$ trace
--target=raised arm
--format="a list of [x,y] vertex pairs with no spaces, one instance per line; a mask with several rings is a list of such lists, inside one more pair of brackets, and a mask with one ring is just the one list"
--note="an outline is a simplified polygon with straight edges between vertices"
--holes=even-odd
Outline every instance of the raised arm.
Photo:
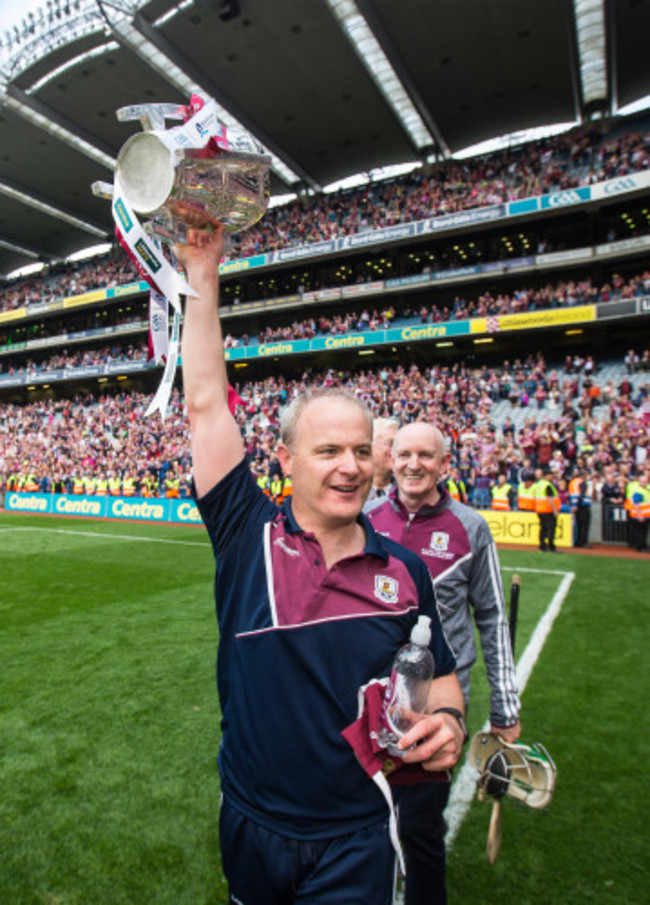
[[203,496],[242,459],[244,452],[243,443],[239,429],[228,407],[228,385],[219,312],[219,263],[223,250],[223,231],[220,227],[214,234],[198,230],[188,232],[189,245],[175,246],[175,252],[186,273],[188,283],[199,296],[186,299],[181,351],[184,391],[190,425],[194,483],[198,497]]

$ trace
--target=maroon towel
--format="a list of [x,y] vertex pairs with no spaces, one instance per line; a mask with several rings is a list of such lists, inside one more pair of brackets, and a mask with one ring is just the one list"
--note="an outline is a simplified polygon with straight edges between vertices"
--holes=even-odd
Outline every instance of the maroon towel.
[[341,733],[354,751],[359,762],[367,774],[371,777],[381,771],[391,785],[402,785],[423,782],[449,782],[451,778],[450,771],[427,771],[419,764],[405,764],[401,758],[393,756],[378,744],[377,733],[385,686],[384,681],[373,680],[359,691],[361,715]]

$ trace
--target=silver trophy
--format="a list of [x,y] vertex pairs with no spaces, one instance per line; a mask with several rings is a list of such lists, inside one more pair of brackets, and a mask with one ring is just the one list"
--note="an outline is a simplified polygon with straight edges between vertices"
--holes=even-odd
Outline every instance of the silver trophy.
[[[229,151],[206,142],[203,147],[171,149],[160,137],[167,119],[183,119],[183,110],[174,104],[144,104],[122,108],[117,111],[118,121],[141,120],[144,131],[131,136],[122,147],[117,157],[116,174],[124,197],[134,212],[144,217],[143,228],[167,244],[186,243],[189,229],[213,229],[220,224],[230,233],[241,232],[257,223],[267,210],[270,194],[270,157],[262,153],[262,147],[247,133],[228,131]],[[113,187],[104,183],[94,183],[92,189],[95,196],[112,197]]]

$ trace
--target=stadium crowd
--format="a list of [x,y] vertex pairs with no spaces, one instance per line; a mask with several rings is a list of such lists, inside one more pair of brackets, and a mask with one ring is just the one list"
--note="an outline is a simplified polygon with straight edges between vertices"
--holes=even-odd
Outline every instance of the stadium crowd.
[[[311,339],[315,337],[378,330],[410,323],[442,323],[479,317],[497,316],[604,302],[622,301],[650,294],[650,269],[642,273],[626,277],[616,273],[598,287],[591,278],[550,282],[540,287],[523,287],[517,290],[494,293],[486,291],[474,298],[469,297],[469,293],[457,294],[449,304],[436,305],[404,306],[398,311],[394,305],[372,309],[366,308],[360,312],[352,310],[334,314],[318,314],[275,327],[268,325],[257,333],[227,333],[224,338],[226,349],[289,340]],[[44,371],[126,361],[147,361],[148,347],[146,343],[132,343],[125,347],[115,344],[91,350],[70,351],[65,347],[50,356],[15,364],[11,359],[5,364],[0,357],[0,374],[34,374]],[[131,321],[122,317],[121,324],[141,325],[141,318],[136,311]],[[46,321],[39,336],[48,335]],[[0,347],[3,338],[0,333]]]
[[272,211],[254,228],[235,238],[232,251],[238,256],[248,256],[281,248],[317,242],[474,208],[567,189],[648,168],[650,164],[650,132],[634,132],[603,138],[594,128],[573,130],[560,136],[530,143],[519,148],[461,161],[450,161],[433,164],[396,179],[370,185],[358,190],[338,192],[309,199],[302,199]]
[[23,375],[30,377],[44,372],[60,370],[71,370],[93,366],[138,361],[146,362],[148,357],[148,343],[131,344],[124,346],[116,345],[70,352],[66,349],[59,350],[50,356],[38,361],[29,359],[19,365],[11,364],[5,368],[0,360],[0,374],[6,374],[10,376]]
[[[570,188],[650,168],[650,130],[624,132],[603,137],[595,128],[581,129],[511,149],[461,161],[450,161],[432,164],[400,177],[370,184],[363,187],[305,198],[269,210],[260,224],[233,239],[230,257],[241,257],[343,236],[477,207]],[[109,255],[91,261],[51,265],[50,272],[7,283],[0,292],[0,312],[53,301],[99,288],[105,289],[139,279],[136,268],[117,246]]]
[[[591,499],[624,504],[626,486],[649,472],[650,381],[633,384],[626,374],[618,383],[598,380],[598,368],[592,356],[569,355],[561,368],[550,367],[541,354],[505,362],[499,367],[438,364],[424,369],[399,366],[356,372],[331,370],[293,380],[279,375],[236,386],[241,401],[236,409],[251,465],[260,482],[277,496],[291,490],[282,480],[275,452],[281,410],[294,394],[310,384],[345,386],[366,402],[376,417],[394,418],[403,424],[419,420],[435,421],[448,439],[453,456],[450,476],[470,504],[482,509],[493,505],[492,489],[504,480],[515,489],[526,470],[547,469],[566,509],[569,505],[568,485],[575,473],[584,475]],[[186,422],[181,396],[174,390],[166,422],[143,417],[151,397],[138,393],[0,406],[0,473],[4,490],[182,497],[190,494],[190,467]],[[516,427],[510,414],[495,424],[491,414],[498,403],[510,413],[527,412]],[[650,368],[649,354],[629,350],[624,359],[636,360],[635,371]],[[509,505],[517,506],[513,494]]]

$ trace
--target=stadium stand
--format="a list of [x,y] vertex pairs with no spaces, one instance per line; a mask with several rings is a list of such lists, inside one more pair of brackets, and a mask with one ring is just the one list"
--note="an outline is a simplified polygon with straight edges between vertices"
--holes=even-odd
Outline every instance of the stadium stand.
[[[561,493],[577,468],[587,468],[593,498],[598,501],[605,474],[613,480],[629,480],[645,467],[650,401],[649,352],[638,340],[636,322],[650,293],[644,238],[650,231],[646,192],[622,209],[618,197],[592,217],[567,211],[547,222],[541,214],[515,232],[467,226],[461,239],[443,234],[425,244],[383,241],[352,256],[328,254],[244,274],[227,269],[240,255],[259,254],[390,227],[431,217],[595,183],[650,168],[650,130],[641,128],[602,136],[594,130],[578,131],[497,155],[435,165],[383,183],[293,203],[269,212],[259,227],[238,238],[225,265],[223,286],[226,345],[233,354],[251,354],[249,378],[235,384],[243,402],[237,413],[255,472],[272,477],[279,473],[274,451],[281,407],[306,382],[345,385],[366,400],[375,413],[403,420],[434,419],[450,438],[453,462],[464,482],[470,503],[490,507],[490,488],[500,472],[516,483],[523,468],[550,463]],[[0,311],[5,312],[0,335],[0,471],[4,490],[81,493],[117,492],[150,496],[189,496],[189,463],[181,393],[175,389],[165,424],[142,418],[161,370],[148,360],[147,288],[124,253],[117,248],[99,260],[50,268],[48,273],[6,284],[0,294]],[[471,341],[421,342],[376,350],[371,368],[358,358],[352,367],[345,337],[431,327],[438,340],[453,324],[494,320],[498,332],[483,339],[496,347],[483,353]],[[500,329],[499,318],[585,308],[622,313],[574,340],[540,326],[521,342]],[[342,353],[334,351],[282,357],[292,342],[340,338]],[[608,253],[596,262],[594,250],[603,247]],[[390,281],[406,283],[394,292]],[[110,303],[106,290],[118,290]]]

